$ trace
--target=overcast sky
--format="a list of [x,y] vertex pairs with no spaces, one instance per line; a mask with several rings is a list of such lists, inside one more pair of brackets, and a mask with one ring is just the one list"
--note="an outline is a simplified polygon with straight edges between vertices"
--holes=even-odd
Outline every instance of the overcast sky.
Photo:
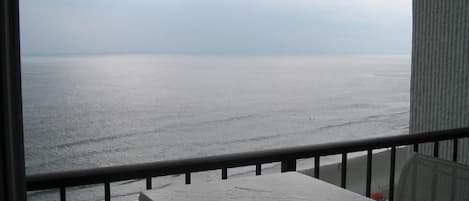
[[409,54],[411,45],[411,0],[21,0],[21,41],[23,54],[32,55],[110,53],[153,53],[176,54],[212,54],[275,55],[340,54]]

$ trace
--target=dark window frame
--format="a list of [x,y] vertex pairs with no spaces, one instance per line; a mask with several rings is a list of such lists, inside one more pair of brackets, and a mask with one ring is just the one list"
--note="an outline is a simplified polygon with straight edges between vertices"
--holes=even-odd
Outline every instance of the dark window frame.
[[24,153],[23,128],[21,85],[20,39],[19,24],[19,0],[2,0],[0,4],[0,66],[0,128],[0,200],[9,201],[26,201],[25,182],[25,164]]

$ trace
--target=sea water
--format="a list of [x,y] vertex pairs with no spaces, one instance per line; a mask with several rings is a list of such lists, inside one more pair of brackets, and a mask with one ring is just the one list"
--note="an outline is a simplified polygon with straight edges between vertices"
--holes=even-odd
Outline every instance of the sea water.
[[[22,57],[23,105],[26,166],[28,176],[32,174],[177,159],[305,145],[408,133],[409,107],[410,55],[352,56],[226,56],[204,55],[86,55],[68,56],[26,56]],[[68,192],[68,200],[103,200],[102,186],[74,188]],[[137,181],[114,183],[112,196],[136,199],[135,193],[144,189],[144,183]],[[157,188],[183,182],[183,176],[178,175],[154,180]],[[55,191],[29,193],[29,200],[43,200],[58,199]],[[219,177],[215,173],[198,176],[204,180]],[[235,174],[240,174],[252,170],[242,169]]]

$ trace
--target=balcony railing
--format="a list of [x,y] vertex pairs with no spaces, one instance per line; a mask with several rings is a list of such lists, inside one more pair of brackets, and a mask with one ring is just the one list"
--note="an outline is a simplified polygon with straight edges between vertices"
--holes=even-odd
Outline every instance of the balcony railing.
[[112,182],[136,179],[146,179],[146,188],[151,190],[153,177],[181,174],[185,174],[185,184],[191,184],[191,173],[221,169],[222,174],[221,179],[227,179],[227,173],[229,168],[248,166],[256,166],[256,175],[261,175],[262,164],[277,162],[281,162],[281,172],[296,171],[296,159],[314,158],[314,176],[320,179],[320,157],[341,154],[341,187],[346,188],[347,170],[347,153],[367,151],[366,178],[366,196],[370,197],[372,166],[372,151],[376,149],[390,148],[389,197],[389,201],[393,201],[395,180],[396,147],[412,145],[414,151],[418,152],[420,143],[433,143],[433,157],[439,157],[439,142],[449,140],[453,142],[453,151],[452,160],[458,162],[458,140],[469,137],[469,128],[455,129],[377,138],[303,146],[223,155],[177,160],[108,167],[33,175],[27,176],[27,190],[31,191],[51,189],[59,189],[60,201],[66,201],[66,187],[95,184],[104,184],[105,201],[111,201],[111,194],[110,183]]

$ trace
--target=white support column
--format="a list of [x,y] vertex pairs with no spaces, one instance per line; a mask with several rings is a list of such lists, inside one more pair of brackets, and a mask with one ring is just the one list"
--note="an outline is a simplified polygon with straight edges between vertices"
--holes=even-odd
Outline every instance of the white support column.
[[[413,0],[413,37],[410,114],[410,132],[420,132],[463,127],[469,126],[469,0]],[[469,140],[463,140],[459,151],[462,162],[469,163]],[[449,143],[440,143],[440,156],[451,158],[453,152]],[[424,152],[432,154],[432,145],[421,146]]]

